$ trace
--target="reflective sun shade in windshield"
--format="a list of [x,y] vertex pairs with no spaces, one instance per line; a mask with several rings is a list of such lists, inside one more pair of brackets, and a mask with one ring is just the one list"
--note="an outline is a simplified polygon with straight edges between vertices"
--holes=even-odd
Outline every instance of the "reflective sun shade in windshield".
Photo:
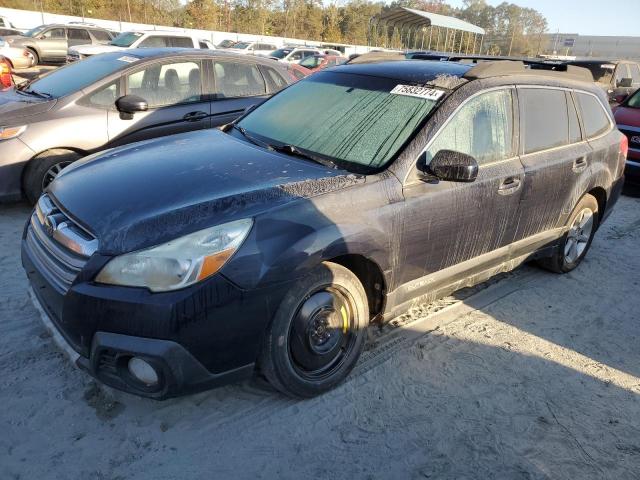
[[342,162],[347,170],[352,163],[368,170],[382,168],[391,160],[432,110],[445,91],[432,90],[431,96],[413,94],[412,87],[402,88],[401,82],[391,79],[331,72],[321,73],[293,85],[255,109],[238,124],[248,132],[264,138],[266,142],[291,145]]

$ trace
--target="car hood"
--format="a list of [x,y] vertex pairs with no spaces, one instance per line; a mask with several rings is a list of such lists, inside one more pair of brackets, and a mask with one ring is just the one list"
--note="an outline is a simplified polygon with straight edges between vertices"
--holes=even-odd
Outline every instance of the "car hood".
[[132,251],[159,244],[195,231],[236,219],[253,217],[267,210],[287,203],[344,188],[364,181],[364,177],[353,175],[343,170],[335,170],[300,159],[265,150],[217,130],[204,130],[136,143],[91,156],[67,168],[49,187],[49,193],[63,210],[99,239],[99,253],[111,255]]
[[640,127],[640,109],[621,106],[618,106],[615,110],[614,116],[618,125],[626,125],[631,126]]
[[127,48],[112,45],[98,44],[88,44],[86,45],[79,45],[69,49],[70,52],[76,52],[83,55],[94,55],[104,53],[114,52],[124,50]]
[[44,99],[36,96],[19,93],[15,88],[0,92],[0,126],[11,125],[15,125],[29,117],[36,115],[40,115],[50,110],[56,103],[56,99]]

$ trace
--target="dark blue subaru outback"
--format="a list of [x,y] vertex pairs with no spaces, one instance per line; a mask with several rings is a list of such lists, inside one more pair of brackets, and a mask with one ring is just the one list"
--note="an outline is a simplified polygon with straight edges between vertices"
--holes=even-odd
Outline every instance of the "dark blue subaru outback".
[[21,259],[38,301],[76,357],[76,363],[108,386],[157,399],[202,390],[262,372],[277,389],[294,396],[309,397],[333,388],[347,376],[362,352],[368,324],[393,318],[415,302],[428,301],[535,258],[548,269],[560,273],[574,269],[586,255],[594,235],[619,198],[626,153],[626,138],[616,130],[606,96],[581,68],[568,67],[566,72],[529,71],[522,63],[502,61],[473,65],[414,60],[340,66],[320,73],[289,87],[222,130],[192,132],[128,145],[87,158],[66,169],[44,193],[24,231]]

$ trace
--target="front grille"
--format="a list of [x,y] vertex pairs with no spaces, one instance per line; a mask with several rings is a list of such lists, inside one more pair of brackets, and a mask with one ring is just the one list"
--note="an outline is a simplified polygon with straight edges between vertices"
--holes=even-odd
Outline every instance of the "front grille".
[[26,236],[26,244],[30,252],[32,260],[38,269],[58,292],[63,294],[67,292],[93,252],[97,249],[97,241],[65,215],[45,194],[38,202],[36,209],[32,215]]

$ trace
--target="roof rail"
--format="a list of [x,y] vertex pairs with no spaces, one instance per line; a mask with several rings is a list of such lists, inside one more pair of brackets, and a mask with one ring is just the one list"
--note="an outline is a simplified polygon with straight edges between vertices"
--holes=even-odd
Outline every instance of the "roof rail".
[[[513,75],[517,74],[522,75],[539,75],[550,76],[587,82],[592,83],[594,79],[591,71],[586,68],[563,64],[547,64],[543,62],[516,60],[503,60],[497,59],[482,61],[465,73],[464,78],[471,80],[500,76]],[[454,60],[452,56],[450,61]]]

